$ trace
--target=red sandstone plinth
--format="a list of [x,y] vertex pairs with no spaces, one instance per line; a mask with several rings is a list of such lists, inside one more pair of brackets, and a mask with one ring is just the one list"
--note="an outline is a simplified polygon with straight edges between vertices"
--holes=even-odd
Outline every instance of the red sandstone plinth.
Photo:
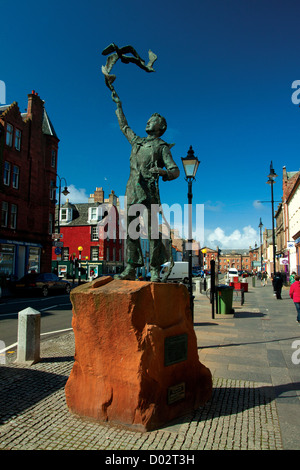
[[141,430],[149,431],[160,427],[168,422],[193,410],[204,404],[212,395],[212,380],[210,370],[199,362],[196,337],[193,327],[189,305],[189,296],[186,286],[179,284],[116,280],[109,277],[104,277],[91,283],[80,285],[70,293],[73,310],[73,318],[72,322],[75,338],[75,362],[65,388],[66,399],[69,410],[82,416],[129,426]]

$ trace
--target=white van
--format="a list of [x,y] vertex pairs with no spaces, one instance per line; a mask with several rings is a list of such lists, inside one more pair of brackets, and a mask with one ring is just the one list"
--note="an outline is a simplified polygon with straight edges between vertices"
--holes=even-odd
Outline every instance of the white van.
[[[187,262],[174,262],[174,265],[169,276],[167,280],[170,281],[180,281],[186,283],[188,282],[189,278],[189,263]],[[160,273],[160,278],[163,279],[163,278],[168,271],[170,266],[170,262],[167,262],[162,265]]]
[[227,279],[229,282],[233,282],[233,279],[236,277],[238,277],[238,270],[235,268],[230,268],[227,273]]

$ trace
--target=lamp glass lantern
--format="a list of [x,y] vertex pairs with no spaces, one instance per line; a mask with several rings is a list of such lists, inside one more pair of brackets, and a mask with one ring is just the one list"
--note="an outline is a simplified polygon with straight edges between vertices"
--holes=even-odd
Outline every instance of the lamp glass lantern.
[[268,176],[269,180],[268,178],[267,184],[272,184],[277,176],[279,176],[275,173],[275,169],[274,171],[272,160],[271,162],[270,167],[270,172]]
[[67,188],[67,186],[65,186],[63,191],[62,192],[63,195],[66,196],[70,193],[69,192]]
[[200,162],[196,156],[195,157],[194,152],[191,145],[190,148],[186,157],[182,157],[182,163],[184,168],[185,174],[187,180],[191,180],[195,179],[195,178],[198,168]]

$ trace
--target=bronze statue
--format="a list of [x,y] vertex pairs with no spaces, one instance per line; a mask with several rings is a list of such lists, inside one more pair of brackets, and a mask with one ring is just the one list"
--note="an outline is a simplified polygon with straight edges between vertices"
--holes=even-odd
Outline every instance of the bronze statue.
[[[120,99],[112,85],[108,80],[105,73],[106,83],[112,91],[112,98],[117,106],[116,113],[120,128],[132,147],[130,158],[130,175],[127,183],[125,196],[127,197],[127,212],[130,213],[130,207],[135,206],[141,209],[143,218],[147,217],[147,225],[150,248],[150,263],[151,281],[160,282],[160,266],[167,261],[171,261],[171,267],[173,266],[172,249],[171,243],[168,254],[162,241],[161,234],[153,237],[153,224],[158,222],[152,220],[155,212],[154,208],[160,208],[156,213],[161,211],[158,184],[159,175],[164,181],[176,179],[179,175],[179,170],[171,155],[170,149],[174,144],[168,144],[160,138],[167,128],[166,119],[157,113],[153,114],[148,121],[146,127],[147,137],[138,137],[129,126],[123,111]],[[130,236],[130,223],[137,218],[136,214],[127,216],[127,255],[127,264],[125,270],[117,277],[121,279],[136,280],[136,268],[144,266],[144,262],[139,238]]]

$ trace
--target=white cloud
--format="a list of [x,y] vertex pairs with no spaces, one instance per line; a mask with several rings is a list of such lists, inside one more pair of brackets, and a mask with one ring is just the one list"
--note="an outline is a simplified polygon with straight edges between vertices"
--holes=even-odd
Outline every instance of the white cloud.
[[224,206],[224,203],[220,201],[217,201],[213,202],[210,200],[209,200],[205,202],[204,205],[205,210],[216,212],[218,212],[222,210]]
[[256,241],[259,239],[258,234],[255,229],[250,226],[245,226],[241,231],[237,229],[228,235],[225,234],[224,230],[218,227],[206,237],[207,242],[206,244],[212,248],[214,248],[217,246],[224,249],[235,249],[254,247]]
[[263,204],[258,200],[255,200],[253,203],[253,207],[256,209],[261,210],[263,208]]
[[88,201],[88,197],[90,197],[86,194],[86,190],[82,188],[77,189],[74,185],[70,184],[68,187],[69,194],[67,196],[61,195],[61,204],[65,203],[67,198],[71,203],[75,204],[78,203],[87,203]]

